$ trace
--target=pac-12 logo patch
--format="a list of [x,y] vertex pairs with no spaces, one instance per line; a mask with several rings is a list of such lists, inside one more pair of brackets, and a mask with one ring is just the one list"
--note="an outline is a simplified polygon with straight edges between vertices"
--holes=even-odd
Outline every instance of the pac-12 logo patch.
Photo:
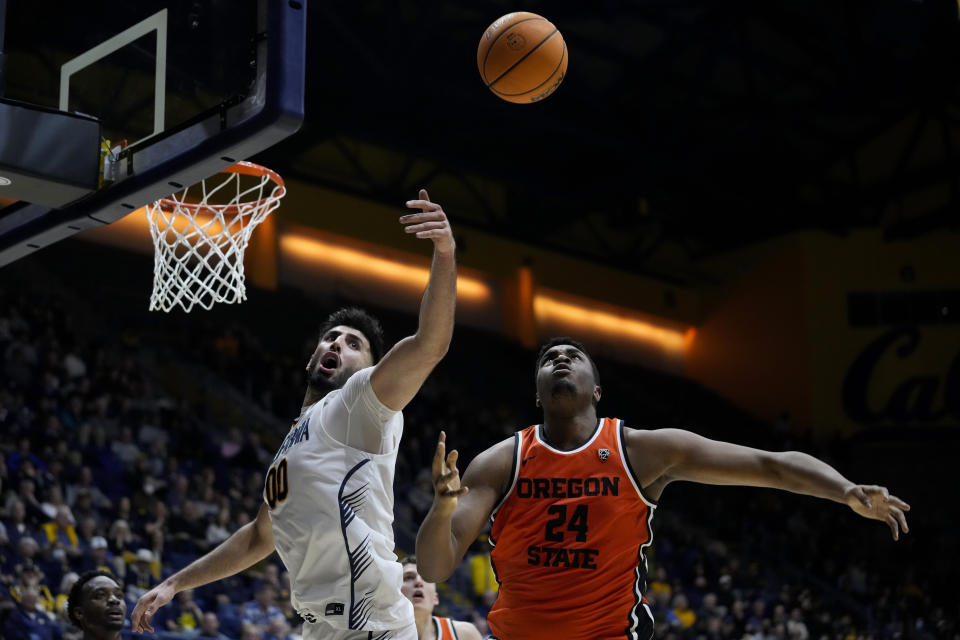
[[602,462],[606,462],[609,457],[610,452],[609,449],[605,448],[601,448],[598,452],[599,457]]

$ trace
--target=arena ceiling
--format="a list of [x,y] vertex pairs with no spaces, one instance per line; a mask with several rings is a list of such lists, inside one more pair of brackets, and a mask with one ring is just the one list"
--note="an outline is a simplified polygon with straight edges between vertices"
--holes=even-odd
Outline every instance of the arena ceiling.
[[[568,2],[532,0],[521,6],[498,0],[453,3],[359,0],[309,3],[307,123],[299,134],[258,157],[288,175],[391,203],[402,202],[420,185],[440,183],[462,191],[455,217],[462,224],[688,284],[711,278],[698,262],[702,257],[797,229],[819,229],[840,234],[859,227],[880,227],[889,239],[907,239],[939,229],[957,229],[960,210],[960,36],[956,0],[781,0],[777,2],[660,0]],[[534,105],[512,105],[496,98],[481,84],[474,56],[481,33],[494,18],[518,8],[546,16],[559,27],[570,49],[569,74],[553,97]]]

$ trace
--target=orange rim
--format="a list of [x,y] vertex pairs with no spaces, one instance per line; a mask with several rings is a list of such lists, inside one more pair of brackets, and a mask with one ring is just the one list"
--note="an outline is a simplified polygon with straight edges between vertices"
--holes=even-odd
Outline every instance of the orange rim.
[[[170,198],[163,198],[154,203],[166,211],[174,210],[179,208],[196,210],[202,207],[210,210],[222,212],[229,215],[234,215],[238,213],[241,206],[258,208],[273,200],[277,200],[285,195],[285,183],[281,176],[272,170],[260,165],[246,161],[240,161],[224,169],[219,173],[233,173],[259,177],[267,177],[277,185],[268,197],[258,200],[226,205],[192,203],[177,201]],[[277,188],[281,191],[278,195]]]

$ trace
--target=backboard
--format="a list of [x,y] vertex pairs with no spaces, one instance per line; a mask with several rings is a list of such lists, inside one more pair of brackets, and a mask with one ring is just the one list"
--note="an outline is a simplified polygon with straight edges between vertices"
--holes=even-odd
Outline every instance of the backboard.
[[[213,174],[272,145],[296,131],[302,123],[306,18],[306,1],[280,0],[109,0],[93,3],[57,2],[50,3],[0,2],[0,51],[0,150],[0,203],[0,222],[0,267],[85,228],[111,223],[144,205]],[[24,181],[34,181],[41,187],[24,191]],[[16,193],[38,194],[30,203]],[[65,187],[54,197],[55,186]]]

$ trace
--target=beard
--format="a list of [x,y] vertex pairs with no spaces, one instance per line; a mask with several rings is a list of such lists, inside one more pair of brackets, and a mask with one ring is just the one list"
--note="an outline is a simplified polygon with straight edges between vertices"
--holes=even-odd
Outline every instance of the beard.
[[308,377],[308,386],[315,390],[323,392],[328,392],[336,389],[342,386],[337,382],[341,372],[339,370],[329,377],[325,375],[316,367],[312,368]]
[[309,370],[307,383],[310,388],[320,392],[325,393],[341,388],[345,382],[354,372],[343,368],[338,369],[330,376],[325,375],[320,369],[319,364],[319,360],[320,354],[315,354],[311,359],[309,363]]

